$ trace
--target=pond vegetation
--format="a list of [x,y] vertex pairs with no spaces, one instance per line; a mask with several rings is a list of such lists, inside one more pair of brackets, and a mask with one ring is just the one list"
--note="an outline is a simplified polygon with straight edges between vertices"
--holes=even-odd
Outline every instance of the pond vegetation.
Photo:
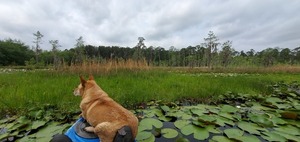
[[[138,141],[209,141],[299,141],[300,137],[300,90],[298,81],[299,75],[294,73],[203,73],[184,70],[153,69],[149,70],[125,71],[112,72],[108,74],[94,74],[96,80],[101,87],[115,100],[133,111],[140,118]],[[80,98],[72,96],[72,89],[79,84],[78,73],[67,73],[44,70],[42,71],[28,71],[0,73],[0,89],[1,101],[0,110],[1,114],[0,127],[0,141],[49,141],[54,134],[62,133],[72,125],[79,117],[80,112],[79,107]]]

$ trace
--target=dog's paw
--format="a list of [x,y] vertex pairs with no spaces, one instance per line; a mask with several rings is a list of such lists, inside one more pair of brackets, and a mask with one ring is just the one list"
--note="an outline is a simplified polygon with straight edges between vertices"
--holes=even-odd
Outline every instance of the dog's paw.
[[88,132],[94,132],[94,127],[90,126],[89,127],[85,127],[84,130]]

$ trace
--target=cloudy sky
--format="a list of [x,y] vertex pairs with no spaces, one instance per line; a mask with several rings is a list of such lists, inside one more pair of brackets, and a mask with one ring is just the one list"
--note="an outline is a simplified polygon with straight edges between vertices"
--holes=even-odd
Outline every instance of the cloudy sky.
[[193,46],[198,45],[203,42],[209,31],[213,31],[221,43],[229,40],[233,42],[233,49],[240,51],[242,50],[247,51],[251,49],[260,51],[269,47],[276,47],[293,49],[300,46],[300,0],[0,0],[0,40],[9,38],[18,39],[25,43],[26,45],[33,46],[34,33],[39,31],[44,35],[42,47],[45,50],[51,50],[49,40],[59,40],[61,50],[66,49],[73,48],[78,38],[82,36],[85,43],[97,46],[102,45],[110,46],[114,45],[128,47],[132,47],[136,45],[138,41],[138,37],[144,37],[146,46],[163,47],[168,50],[171,45],[178,49],[191,45]]

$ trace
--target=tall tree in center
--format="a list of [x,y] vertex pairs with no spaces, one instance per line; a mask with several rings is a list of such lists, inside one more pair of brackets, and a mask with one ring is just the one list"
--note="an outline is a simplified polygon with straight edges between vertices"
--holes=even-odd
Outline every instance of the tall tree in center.
[[42,37],[45,35],[42,35],[38,30],[37,33],[33,33],[34,37],[35,37],[33,43],[35,43],[35,49],[34,49],[36,57],[36,63],[40,62],[39,61],[39,57],[38,59],[40,53],[42,52],[41,47],[40,49],[40,44],[42,44]]
[[206,46],[206,52],[207,66],[210,68],[214,67],[213,66],[213,60],[215,56],[216,58],[217,52],[217,46],[221,43],[218,43],[218,39],[219,40],[215,34],[214,35],[213,31],[209,31],[208,36],[207,38],[204,38],[205,43],[204,44],[205,48]]

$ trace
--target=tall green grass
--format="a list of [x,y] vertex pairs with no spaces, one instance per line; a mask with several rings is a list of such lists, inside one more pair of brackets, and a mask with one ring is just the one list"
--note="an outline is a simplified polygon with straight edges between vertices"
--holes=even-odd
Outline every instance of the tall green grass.
[[[193,99],[200,102],[207,103],[211,103],[220,95],[228,91],[249,94],[263,94],[267,93],[267,85],[280,81],[290,82],[293,81],[299,81],[300,74],[276,73],[253,74],[215,73],[196,73],[198,72],[188,73],[155,69],[148,69],[146,70],[138,70],[134,71],[126,70],[115,72],[94,74],[95,79],[99,86],[109,94],[116,101],[128,108],[134,108],[137,104],[153,100],[160,100],[168,102],[185,99]],[[79,75],[76,73],[49,71],[29,71],[23,72],[0,73],[0,108],[1,116],[8,113],[20,113],[25,112],[33,107],[48,104],[54,105],[61,109],[66,111],[79,109],[79,105],[81,98],[73,96],[73,90],[79,83]],[[88,78],[88,73],[84,74]]]

